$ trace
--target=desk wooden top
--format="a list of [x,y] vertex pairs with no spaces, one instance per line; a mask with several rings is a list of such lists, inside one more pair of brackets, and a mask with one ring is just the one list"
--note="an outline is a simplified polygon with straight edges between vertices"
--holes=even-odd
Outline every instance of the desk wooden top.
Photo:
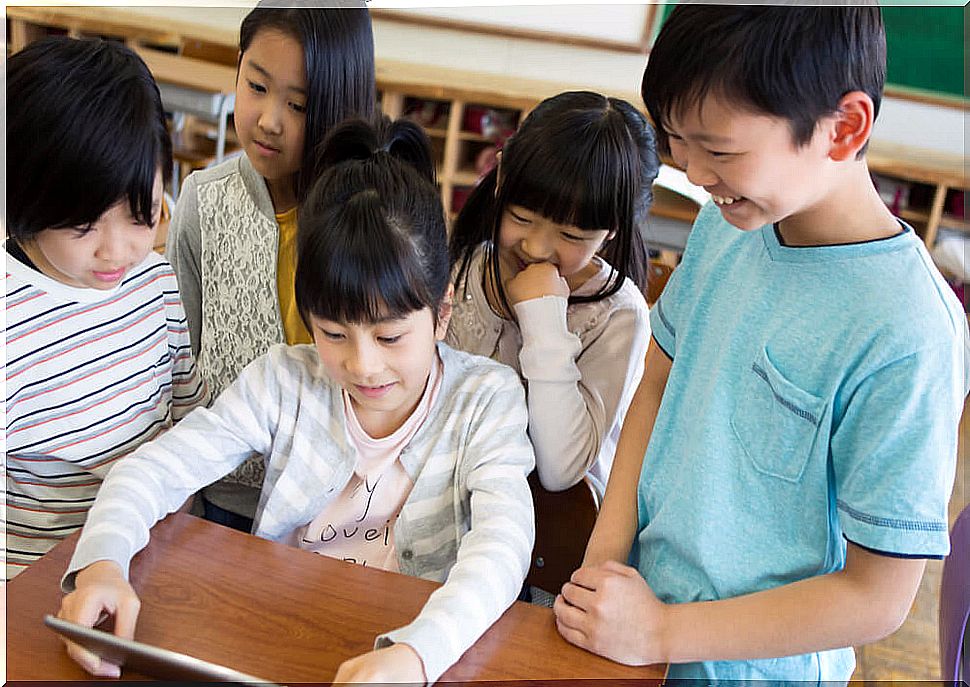
[[873,172],[900,177],[911,181],[954,188],[970,190],[970,175],[968,175],[968,162],[965,156],[939,151],[930,150],[876,140],[872,140],[866,154],[868,167]]
[[[373,649],[374,636],[410,622],[437,584],[419,579],[360,567],[254,537],[183,514],[175,514],[153,528],[150,545],[133,559],[130,578],[143,603],[135,638],[282,683],[329,681],[342,661]],[[518,602],[443,676],[441,681],[609,679],[611,684],[658,685],[664,674],[664,666],[630,667],[617,664],[567,644],[556,631],[551,610]],[[67,655],[57,635],[42,624],[43,614],[56,612],[60,602],[59,582],[78,538],[75,534],[7,585],[7,677],[9,681],[90,679]],[[124,678],[142,678],[126,670]]]
[[235,93],[236,68],[207,61],[135,45],[131,48],[142,58],[156,80],[161,83],[168,83],[208,92],[230,94]]

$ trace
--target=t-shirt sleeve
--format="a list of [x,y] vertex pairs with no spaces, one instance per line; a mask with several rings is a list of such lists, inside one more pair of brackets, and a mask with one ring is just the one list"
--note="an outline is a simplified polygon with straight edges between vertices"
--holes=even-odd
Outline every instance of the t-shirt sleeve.
[[682,260],[672,273],[660,297],[650,311],[650,325],[652,336],[669,358],[673,359],[675,354],[677,332],[682,323],[682,314],[685,309],[685,300],[690,297],[690,290],[696,279],[695,266],[701,264],[702,255],[707,251],[715,235],[714,226],[721,221],[720,211],[711,203],[701,208],[691,230]]
[[672,273],[660,297],[650,311],[650,329],[653,337],[669,358],[673,359],[675,349],[677,328],[675,323],[681,278],[684,269],[679,265]]
[[838,514],[845,539],[869,549],[897,556],[944,557],[949,551],[947,506],[955,474],[958,427],[963,406],[964,366],[961,347],[954,342],[930,346],[887,364],[866,377],[851,393],[851,397],[832,434],[831,447]]

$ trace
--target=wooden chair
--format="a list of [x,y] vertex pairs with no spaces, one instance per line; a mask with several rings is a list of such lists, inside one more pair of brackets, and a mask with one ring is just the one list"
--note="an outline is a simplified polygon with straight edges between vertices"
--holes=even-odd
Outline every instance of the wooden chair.
[[667,264],[655,260],[651,260],[648,265],[647,276],[647,290],[644,295],[648,304],[652,306],[657,301],[672,273],[674,268]]
[[541,589],[552,594],[558,594],[563,584],[568,581],[572,573],[581,566],[587,544],[597,517],[599,506],[599,497],[587,478],[571,488],[561,492],[549,492],[541,486],[535,470],[529,477],[534,503],[536,523],[536,537],[530,569],[526,579],[527,584]]

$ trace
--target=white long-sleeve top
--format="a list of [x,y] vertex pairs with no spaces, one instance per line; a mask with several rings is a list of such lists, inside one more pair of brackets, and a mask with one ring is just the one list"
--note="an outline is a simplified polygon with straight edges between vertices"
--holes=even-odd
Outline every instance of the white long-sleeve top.
[[[486,359],[461,353],[439,343],[438,352],[444,368],[440,388],[428,418],[399,456],[414,484],[393,530],[400,572],[445,583],[431,595],[414,622],[378,637],[376,646],[404,642],[421,656],[429,682],[433,682],[477,640],[517,597],[528,568],[534,537],[534,518],[527,474],[534,468],[534,455],[526,433],[527,413],[520,383],[511,370]],[[278,541],[319,514],[351,479],[357,456],[346,425],[341,387],[326,376],[313,345],[276,346],[248,366],[208,409],[199,408],[157,440],[144,445],[110,472],[91,511],[61,586],[70,592],[76,572],[98,560],[112,560],[127,573],[130,559],[148,543],[150,527],[204,485],[222,477],[247,458],[261,455],[267,469],[253,528],[256,535]]]
[[116,288],[107,291],[65,285],[8,256],[6,278],[6,437],[5,468],[6,538],[6,579],[12,578],[82,526],[105,476],[139,445],[166,431],[196,406],[207,404],[209,395],[195,365],[175,277],[167,261],[151,252],[141,263],[128,271]]
[[[458,285],[446,341],[453,347],[490,358],[515,368],[526,387],[529,413],[529,434],[534,445],[539,479],[545,488],[556,492],[571,487],[588,474],[602,496],[610,470],[623,419],[643,371],[643,363],[650,336],[648,307],[641,293],[629,278],[614,295],[595,302],[568,304],[565,298],[551,296],[522,302],[515,305],[516,322],[499,317],[489,306],[482,287],[483,249],[479,248],[472,260],[463,283]],[[592,295],[610,278],[611,266],[596,257],[600,270],[573,294]]]

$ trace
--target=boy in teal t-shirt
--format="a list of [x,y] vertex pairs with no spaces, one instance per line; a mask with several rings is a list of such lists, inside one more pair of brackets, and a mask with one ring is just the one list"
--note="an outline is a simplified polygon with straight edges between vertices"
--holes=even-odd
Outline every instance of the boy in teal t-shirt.
[[604,502],[584,563],[556,601],[557,624],[566,640],[624,663],[671,662],[670,678],[846,681],[854,669],[853,647],[892,633],[906,619],[927,559],[948,553],[947,503],[954,479],[958,425],[967,389],[967,320],[914,230],[889,214],[872,185],[863,155],[881,99],[885,70],[885,43],[878,7],[741,7],[684,5],[673,10],[651,53],[641,91],[665,146],[694,183],[705,187],[714,199],[699,214],[681,263],[651,314],[652,338],[643,379],[626,419]]

